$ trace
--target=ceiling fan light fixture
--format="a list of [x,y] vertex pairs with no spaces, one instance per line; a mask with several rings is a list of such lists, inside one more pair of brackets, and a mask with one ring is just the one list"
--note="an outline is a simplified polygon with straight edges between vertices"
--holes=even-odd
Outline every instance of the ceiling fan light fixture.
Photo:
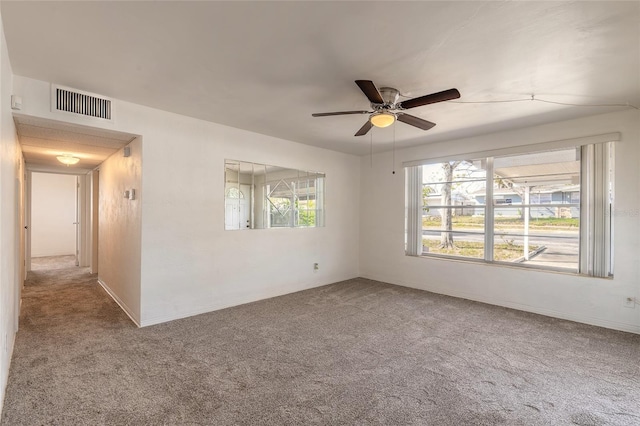
[[59,162],[68,166],[77,164],[80,160],[81,159],[70,154],[64,154],[56,157]]
[[395,115],[391,113],[387,112],[380,112],[374,114],[370,116],[370,120],[371,124],[375,126],[380,128],[384,128],[389,126],[394,123],[395,119]]

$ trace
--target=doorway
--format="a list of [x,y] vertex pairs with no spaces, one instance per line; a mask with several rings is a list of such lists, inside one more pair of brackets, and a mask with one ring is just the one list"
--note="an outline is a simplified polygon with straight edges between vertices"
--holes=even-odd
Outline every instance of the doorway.
[[99,173],[97,169],[89,173],[80,175],[46,172],[28,171],[25,177],[26,182],[25,205],[25,261],[26,271],[34,270],[34,262],[44,267],[53,262],[62,267],[91,267],[91,273],[95,274],[98,270],[97,252],[98,244],[98,179]]
[[31,198],[30,203],[30,262],[30,270],[37,264],[47,265],[47,261],[57,257],[57,262],[69,263],[65,266],[79,266],[79,256],[78,177],[73,175],[33,172],[30,175]]

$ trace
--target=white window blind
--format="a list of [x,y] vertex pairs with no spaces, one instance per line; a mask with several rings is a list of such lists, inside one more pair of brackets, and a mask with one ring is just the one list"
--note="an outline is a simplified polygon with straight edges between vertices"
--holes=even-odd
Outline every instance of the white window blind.
[[611,163],[611,144],[606,143],[581,146],[581,214],[580,273],[598,277],[607,277],[612,274],[611,249],[611,204],[612,200]]
[[422,195],[422,181],[423,179],[422,166],[415,166],[406,168],[406,174],[407,180],[406,184],[407,226],[407,241],[406,254],[410,256],[420,256],[422,253],[422,212],[423,208]]

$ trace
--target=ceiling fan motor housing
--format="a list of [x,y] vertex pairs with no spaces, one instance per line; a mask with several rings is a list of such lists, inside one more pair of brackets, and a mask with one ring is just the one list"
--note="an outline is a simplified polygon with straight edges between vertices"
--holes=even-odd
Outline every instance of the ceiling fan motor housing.
[[388,87],[381,87],[379,90],[381,96],[384,101],[384,104],[372,104],[372,106],[375,110],[388,109],[395,109],[396,107],[395,105],[398,100],[399,96],[399,92],[397,89]]

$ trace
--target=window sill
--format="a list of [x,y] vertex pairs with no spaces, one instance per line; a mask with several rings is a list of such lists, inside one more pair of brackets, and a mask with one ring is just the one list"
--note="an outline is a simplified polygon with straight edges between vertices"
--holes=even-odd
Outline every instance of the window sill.
[[575,276],[579,277],[600,279],[609,280],[613,280],[614,276],[610,275],[607,277],[599,277],[578,273],[575,269],[569,268],[548,267],[544,268],[536,266],[521,264],[515,264],[510,262],[490,261],[485,261],[484,259],[466,258],[428,253],[430,254],[423,254],[420,256],[410,256],[413,257],[427,259],[433,259],[446,261],[480,265],[491,267],[496,267],[530,271]]

